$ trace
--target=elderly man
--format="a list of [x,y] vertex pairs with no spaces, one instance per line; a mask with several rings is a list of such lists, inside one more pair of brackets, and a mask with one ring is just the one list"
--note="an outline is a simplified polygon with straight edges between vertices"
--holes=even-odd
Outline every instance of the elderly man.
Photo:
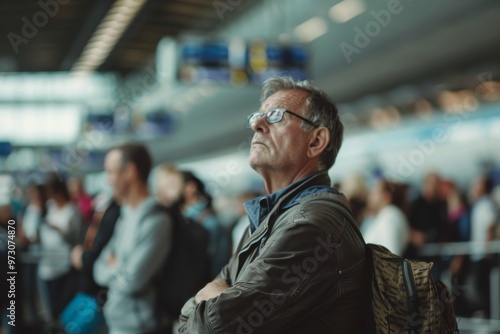
[[336,107],[327,94],[305,82],[296,82],[288,78],[275,78],[265,82],[262,92],[260,111],[249,116],[248,125],[254,132],[249,158],[250,164],[264,179],[268,195],[245,203],[250,225],[235,254],[216,279],[208,284],[186,303],[182,311],[180,333],[359,333],[363,325],[367,293],[364,243],[354,224],[349,222],[349,210],[346,198],[331,187],[327,172],[334,162],[342,143],[343,129]]

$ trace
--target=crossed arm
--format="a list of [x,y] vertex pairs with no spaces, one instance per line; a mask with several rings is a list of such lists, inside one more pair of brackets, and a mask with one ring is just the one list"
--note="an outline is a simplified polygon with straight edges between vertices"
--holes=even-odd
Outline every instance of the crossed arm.
[[203,301],[207,301],[218,296],[229,288],[229,286],[226,281],[225,281],[221,279],[215,279],[215,280],[209,283],[195,295],[195,303],[198,304]]
[[[236,333],[244,327],[251,326],[254,333],[269,333],[281,331],[306,318],[310,312],[324,310],[332,301],[324,296],[335,296],[335,283],[338,279],[336,256],[332,248],[328,248],[329,243],[327,234],[319,228],[311,224],[303,225],[295,224],[287,228],[286,232],[268,239],[265,247],[261,249],[261,254],[243,269],[236,282],[231,282],[228,276],[229,269],[236,264],[235,258],[225,267],[217,279],[208,284],[184,305],[180,319],[180,333]],[[263,316],[257,325],[253,322],[256,312]]]
[[134,248],[127,258],[121,258],[116,255],[116,235],[114,235],[101,253],[94,265],[94,278],[98,284],[109,287],[110,291],[119,291],[123,294],[132,294],[143,289],[150,281],[164,263],[171,247],[172,229],[170,218],[165,215],[158,215],[153,218],[140,223],[144,225],[135,243]]

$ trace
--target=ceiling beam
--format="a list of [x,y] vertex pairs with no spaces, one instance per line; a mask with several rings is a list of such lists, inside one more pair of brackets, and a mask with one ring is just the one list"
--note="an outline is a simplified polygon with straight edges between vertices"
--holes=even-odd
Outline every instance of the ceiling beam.
[[111,6],[114,0],[101,0],[95,2],[92,9],[90,13],[87,17],[83,25],[69,50],[61,64],[59,69],[63,71],[69,71],[75,62],[81,54],[88,41],[92,36],[97,27]]

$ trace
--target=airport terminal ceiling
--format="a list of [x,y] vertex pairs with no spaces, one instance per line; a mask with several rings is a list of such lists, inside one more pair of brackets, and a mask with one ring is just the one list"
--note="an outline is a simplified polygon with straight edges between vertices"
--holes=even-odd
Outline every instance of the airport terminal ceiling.
[[[417,97],[440,85],[466,85],[480,74],[486,72],[498,77],[500,53],[499,17],[500,3],[492,0],[476,1],[380,1],[366,0],[322,1],[277,0],[267,1],[144,0],[130,1],[131,7],[117,19],[123,26],[114,26],[115,34],[99,44],[95,39],[100,28],[111,21],[110,16],[123,1],[41,0],[37,2],[2,1],[0,23],[4,41],[0,45],[0,79],[17,75],[47,75],[51,72],[65,73],[94,72],[107,76],[110,101],[103,101],[101,109],[119,107],[124,92],[161,65],[157,54],[159,41],[166,36],[180,41],[187,36],[224,40],[239,38],[243,40],[293,41],[301,44],[308,52],[307,76],[333,96],[341,108],[345,106],[349,113],[356,115],[365,103],[385,103],[402,91]],[[140,92],[131,105],[129,118],[135,119],[182,104],[182,110],[174,112],[178,125],[174,133],[155,139],[144,139],[152,149],[158,161],[191,159],[197,156],[235,149],[246,142],[250,133],[243,127],[246,115],[258,108],[259,86],[252,83],[238,88],[227,84],[218,84],[208,87],[158,80],[155,84]],[[102,114],[97,103],[86,97],[87,101],[79,109],[82,114]],[[21,96],[10,96],[0,102],[10,106],[21,104]],[[103,149],[114,141],[136,138],[135,134],[112,138],[97,149]],[[91,49],[97,49],[97,55],[89,55]],[[58,106],[61,99],[54,98]]]

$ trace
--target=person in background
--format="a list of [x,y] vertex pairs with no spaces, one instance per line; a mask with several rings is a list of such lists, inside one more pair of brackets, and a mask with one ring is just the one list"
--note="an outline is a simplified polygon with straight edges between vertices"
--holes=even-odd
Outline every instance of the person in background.
[[[104,247],[108,242],[112,235],[117,221],[120,216],[120,206],[114,197],[107,198],[98,195],[95,199],[94,212],[91,224],[88,229],[84,239],[83,244],[76,245],[71,252],[71,262],[76,269],[82,272],[83,276],[79,286],[79,290],[97,296],[98,291],[103,288],[98,286],[95,282],[93,276],[93,267],[96,260]],[[110,197],[107,193],[105,197]]]
[[47,185],[49,200],[47,207],[47,213],[45,221],[40,227],[40,234],[41,256],[38,271],[38,275],[43,282],[42,299],[46,302],[52,321],[56,321],[64,308],[73,297],[75,290],[75,276],[72,270],[70,258],[71,249],[78,241],[81,231],[81,218],[78,209],[72,202],[65,182],[58,179],[56,175],[48,181]]
[[166,207],[180,206],[183,197],[184,181],[182,173],[172,164],[161,164],[157,169],[155,183],[155,197],[158,202]]
[[93,212],[92,209],[92,197],[85,192],[82,178],[78,176],[73,176],[68,180],[67,184],[70,195],[72,199],[76,204],[78,208],[83,219],[84,226],[87,226],[91,221]]
[[[498,211],[500,212],[500,179],[497,184],[493,187],[492,194],[492,198],[496,206]],[[497,224],[496,228],[494,231],[494,239],[496,240],[500,240],[500,224]]]
[[[419,258],[418,249],[426,243],[432,243],[437,242],[442,229],[446,224],[447,211],[446,206],[446,202],[442,199],[440,189],[441,179],[436,173],[431,172],[426,175],[422,184],[420,195],[410,204],[409,221],[411,230],[410,233],[410,247],[405,257],[412,258]],[[423,260],[438,262],[439,258],[426,258]]]
[[22,215],[26,208],[27,204],[25,200],[24,192],[22,187],[15,182],[14,181],[10,192],[10,204],[12,212],[12,216],[16,219],[21,219]]
[[484,244],[477,248],[478,252],[473,258],[477,260],[480,260],[485,257],[484,250],[487,246],[485,242],[493,240],[493,232],[498,222],[498,209],[492,197],[493,184],[491,179],[486,176],[480,176],[473,183],[470,193],[471,202],[473,203],[471,214],[471,241],[476,242],[481,242]]
[[248,232],[249,224],[249,218],[245,210],[244,203],[248,201],[261,195],[260,193],[249,191],[240,194],[236,199],[237,203],[236,204],[239,217],[237,219],[232,225],[231,231],[232,255],[237,251],[238,246],[244,235],[244,234]]
[[470,240],[471,227],[470,224],[470,210],[465,195],[461,193],[456,184],[450,180],[442,181],[442,197],[446,199],[447,215],[446,225],[442,229],[437,241],[446,243],[449,242],[461,242]]
[[496,207],[500,209],[500,184],[497,184],[497,185],[493,187],[492,194],[492,198],[496,206]]
[[213,208],[212,203],[212,198],[206,191],[204,183],[190,171],[181,171],[183,178],[184,186],[182,200],[182,213],[188,218],[202,225],[208,231],[210,239],[209,245],[212,262],[211,278],[214,278],[228,261],[231,255],[230,243],[228,233],[219,221]]
[[470,190],[470,196],[472,204],[471,215],[471,241],[475,242],[474,249],[474,254],[470,255],[470,259],[471,263],[468,272],[471,273],[470,279],[475,293],[469,294],[470,304],[474,311],[481,312],[483,316],[489,317],[490,307],[490,270],[492,262],[491,257],[485,253],[487,249],[489,241],[493,240],[495,229],[498,223],[498,211],[496,206],[491,197],[493,187],[492,180],[486,176],[480,176],[474,181]]
[[250,115],[247,124],[254,132],[249,157],[250,166],[262,176],[268,195],[256,198],[244,204],[250,219],[250,233],[246,234],[235,254],[216,279],[209,283],[184,305],[180,319],[180,333],[340,333],[344,334],[359,333],[367,323],[367,268],[365,264],[365,245],[350,213],[346,198],[331,186],[328,171],[334,163],[342,142],[343,128],[336,107],[327,94],[306,82],[297,82],[287,77],[267,79],[262,90],[260,110]]
[[352,174],[345,177],[342,181],[339,188],[340,192],[344,194],[349,202],[349,206],[354,217],[359,227],[364,219],[367,203],[367,198],[368,196],[366,187],[363,176],[356,174]]
[[88,227],[83,243],[74,246],[71,255],[71,261],[78,274],[77,281],[77,293],[72,301],[68,305],[61,315],[60,319],[61,327],[72,332],[77,331],[84,333],[102,333],[107,331],[102,310],[107,298],[107,288],[99,285],[95,281],[93,277],[93,271],[94,263],[113,234],[114,228],[120,214],[120,207],[114,198],[105,192],[102,192],[94,198],[92,205],[94,213],[90,224]]
[[363,226],[363,236],[366,243],[370,243],[379,244],[385,247],[398,256],[402,256],[408,246],[410,230],[409,229],[409,224],[403,210],[403,204],[406,199],[402,185],[396,184],[383,179],[379,179],[368,196],[368,207],[375,217],[371,220],[367,221],[368,226]]
[[38,284],[38,257],[40,254],[40,248],[39,239],[40,229],[47,215],[47,196],[46,187],[42,184],[33,184],[28,187],[28,205],[22,218],[22,234],[25,247],[25,262],[23,263],[24,275],[23,285],[26,292],[27,302],[27,313],[29,317],[29,322],[35,325],[40,322],[37,304],[39,300],[39,293],[37,288]]
[[[452,180],[442,181],[442,186],[443,198],[446,198],[447,206],[447,223],[442,230],[439,238],[439,242],[447,243],[452,242],[466,242],[470,241],[470,231],[471,227],[470,216],[470,210],[465,195],[461,193],[456,184]],[[441,256],[441,265],[440,272],[438,277],[444,281],[449,281],[453,286],[454,291],[458,291],[454,305],[456,314],[461,315],[468,315],[469,311],[464,291],[467,292],[467,276],[468,256],[461,254],[453,256]],[[444,276],[448,273],[448,277]]]
[[157,210],[157,204],[148,189],[148,179],[152,165],[152,160],[149,152],[143,144],[130,143],[112,148],[105,156],[105,166],[108,182],[112,187],[114,195],[122,204],[120,215],[111,238],[94,263],[93,274],[96,284],[108,287],[108,297],[103,309],[105,319],[111,334],[134,333],[170,333],[172,321],[160,308],[159,297],[155,280],[157,275],[165,264],[172,245],[172,235],[173,227],[171,218],[166,211]]

